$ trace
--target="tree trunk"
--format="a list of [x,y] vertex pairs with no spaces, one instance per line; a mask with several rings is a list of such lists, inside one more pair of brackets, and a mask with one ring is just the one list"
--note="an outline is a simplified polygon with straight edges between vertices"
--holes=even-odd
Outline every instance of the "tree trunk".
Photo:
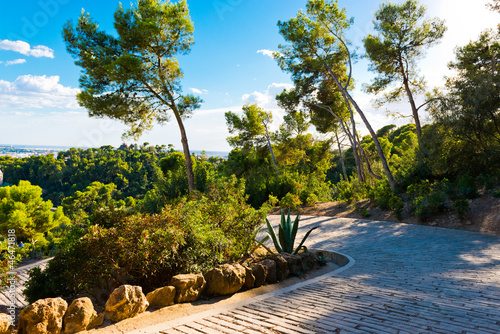
[[344,90],[346,94],[356,110],[359,114],[371,135],[382,163],[385,173],[388,179],[390,185],[393,190],[397,189],[396,188],[396,184],[387,162],[387,160],[384,154],[379,141],[371,125],[367,119],[362,111],[352,97],[348,92]]
[[339,133],[335,132],[336,139],[338,147],[340,158],[342,170],[343,172],[344,180],[348,181],[347,176],[346,169],[344,159],[342,150],[338,134]]
[[422,133],[421,126],[419,118],[418,109],[416,106],[411,90],[408,83],[408,79],[404,76],[403,82],[405,87],[412,111],[413,117],[416,127],[416,131],[419,147],[421,146],[421,141]]
[[[373,172],[371,168],[371,165],[367,156],[366,153],[361,145],[359,145],[360,151],[361,154],[366,162],[367,166],[367,169],[370,175],[372,175],[375,179],[380,180],[383,178]],[[359,139],[358,137],[358,141],[359,143]]]
[[353,153],[357,170],[358,180],[360,182],[365,182],[364,167],[363,161],[359,156],[357,148],[358,145],[360,145],[357,139],[355,123],[353,111],[349,101],[347,97],[343,94],[345,100],[348,107],[350,113],[350,117],[352,125],[352,129],[353,133],[352,135],[353,141]]
[[182,119],[177,111],[178,110],[173,110],[176,119],[180,130],[181,136],[181,141],[183,148],[185,158],[186,162],[186,168],[188,183],[189,192],[196,190],[195,186],[193,169],[191,157],[188,142],[187,136],[185,130]]

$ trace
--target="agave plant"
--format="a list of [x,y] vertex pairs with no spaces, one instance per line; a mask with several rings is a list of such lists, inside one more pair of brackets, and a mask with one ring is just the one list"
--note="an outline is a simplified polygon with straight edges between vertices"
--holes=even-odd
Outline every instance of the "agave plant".
[[[268,235],[272,240],[276,249],[280,253],[285,253],[296,254],[301,248],[309,235],[317,226],[310,229],[303,238],[298,247],[294,249],[294,245],[299,223],[299,216],[298,214],[293,223],[292,222],[290,216],[290,211],[288,211],[288,216],[285,220],[285,215],[283,211],[281,211],[281,222],[279,226],[279,232],[277,237],[272,226],[266,217],[267,231]],[[268,248],[264,246],[269,252],[271,251]]]

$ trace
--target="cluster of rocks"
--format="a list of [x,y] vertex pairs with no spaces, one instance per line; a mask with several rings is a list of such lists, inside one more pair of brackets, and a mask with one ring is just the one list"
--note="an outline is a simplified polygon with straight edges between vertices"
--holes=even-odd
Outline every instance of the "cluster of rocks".
[[[106,303],[104,312],[98,314],[94,308],[92,301],[86,297],[74,299],[69,307],[66,301],[61,298],[53,298],[41,299],[23,309],[19,315],[18,334],[75,333],[97,327],[103,324],[104,318],[116,322],[133,317],[145,311],[149,306],[156,307],[165,307],[175,303],[194,302],[203,294],[207,296],[217,296],[234,294],[242,289],[249,289],[258,287],[266,283],[273,283],[284,280],[291,275],[300,275],[316,267],[319,263],[319,256],[315,253],[310,252],[298,255],[286,254],[279,254],[248,266],[237,263],[220,265],[204,274],[186,274],[174,276],[168,286],[159,288],[145,295],[140,286],[122,285],[113,291]],[[10,333],[8,323],[3,326],[3,320],[0,316],[0,334]]]

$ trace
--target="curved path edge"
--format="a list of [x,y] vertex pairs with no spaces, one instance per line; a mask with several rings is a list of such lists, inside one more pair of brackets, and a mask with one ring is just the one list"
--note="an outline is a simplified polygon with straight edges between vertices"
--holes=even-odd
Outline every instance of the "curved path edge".
[[337,264],[341,267],[327,273],[287,287],[234,303],[215,308],[210,310],[204,311],[188,316],[169,321],[129,332],[126,334],[154,334],[171,329],[183,324],[199,320],[225,312],[250,304],[265,300],[315,283],[340,273],[352,267],[356,263],[355,259],[348,255],[339,252],[316,249],[314,250],[327,253],[331,261]]

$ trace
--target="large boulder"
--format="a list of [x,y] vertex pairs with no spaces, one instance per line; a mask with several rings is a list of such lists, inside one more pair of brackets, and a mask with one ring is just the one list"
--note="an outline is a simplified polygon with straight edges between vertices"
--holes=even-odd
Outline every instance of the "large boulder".
[[226,264],[220,265],[206,273],[204,276],[206,281],[206,285],[205,294],[210,296],[227,295],[235,293],[241,289],[245,283],[246,269],[238,263],[233,264]]
[[267,267],[266,267],[259,263],[257,263],[252,265],[252,274],[254,277],[254,287],[256,288],[261,286],[265,283],[267,275]]
[[117,322],[129,318],[131,318],[145,311],[149,305],[145,295],[144,295],[140,286],[122,285],[114,290],[107,301],[105,307],[105,317],[110,320]]
[[245,277],[244,288],[248,289],[252,289],[254,287],[255,281],[255,277],[251,268],[245,266],[245,270],[246,272]]
[[260,264],[266,268],[267,268],[266,282],[269,283],[276,283],[277,281],[277,276],[276,263],[274,260],[270,259],[266,259],[264,260],[259,262],[259,264]]
[[165,286],[167,287],[162,287],[148,293],[146,297],[148,302],[150,306],[159,307],[163,307],[173,305],[176,293],[176,288],[173,286]]
[[286,279],[289,275],[290,271],[289,272],[288,264],[285,258],[280,254],[275,254],[272,258],[276,264],[276,271],[277,279],[278,281],[282,281]]
[[319,262],[319,258],[316,252],[305,252],[298,255],[300,256],[302,261],[302,265],[304,269],[305,272],[310,271],[318,267]]
[[19,327],[18,334],[58,334],[61,332],[63,323],[63,317],[68,307],[68,305],[66,301],[59,297],[57,298],[50,298],[37,300],[35,303],[29,305],[20,312],[19,317]]
[[68,308],[64,317],[63,326],[63,333],[67,334],[71,333],[75,333],[93,328],[99,326],[103,323],[103,317],[98,315],[94,308],[92,301],[87,297],[83,297],[74,300]]
[[11,333],[11,323],[12,319],[11,318],[8,314],[2,313],[0,315],[0,334],[7,334]]
[[206,283],[205,279],[201,273],[197,274],[182,274],[174,276],[171,281],[170,285],[175,287],[176,291],[175,302],[178,303],[187,302],[191,302],[195,301],[199,298],[205,287]]
[[303,274],[304,272],[303,264],[302,263],[302,259],[300,255],[295,254],[281,253],[281,255],[287,262],[288,267],[289,271],[290,274],[298,276]]

